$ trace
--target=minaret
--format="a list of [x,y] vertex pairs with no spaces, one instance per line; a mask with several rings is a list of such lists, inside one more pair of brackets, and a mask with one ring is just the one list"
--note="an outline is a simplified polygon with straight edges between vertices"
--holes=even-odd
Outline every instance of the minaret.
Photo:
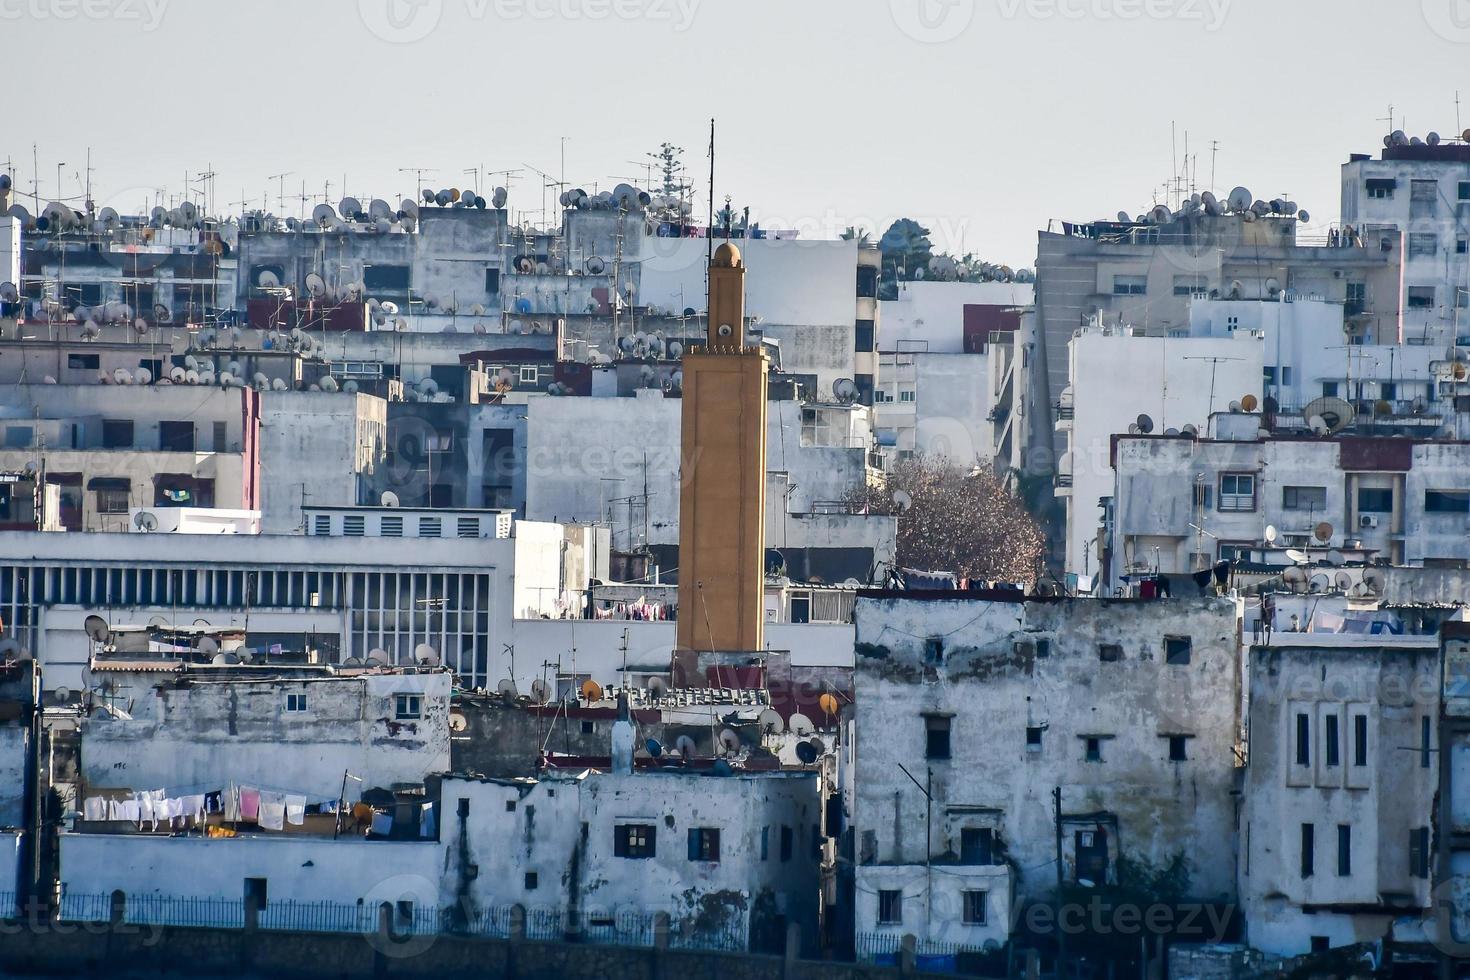
[[708,333],[706,345],[688,351],[683,358],[682,451],[677,649],[701,654],[763,651],[764,537],[768,358],[762,348],[744,346],[744,266],[739,248],[727,241],[715,250],[709,270]]

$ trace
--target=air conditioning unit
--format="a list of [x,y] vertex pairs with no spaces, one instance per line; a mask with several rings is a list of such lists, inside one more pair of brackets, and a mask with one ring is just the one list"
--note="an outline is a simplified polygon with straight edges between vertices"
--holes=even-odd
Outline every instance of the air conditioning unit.
[[1362,515],[1360,518],[1360,527],[1366,529],[1379,527],[1379,517],[1375,515]]

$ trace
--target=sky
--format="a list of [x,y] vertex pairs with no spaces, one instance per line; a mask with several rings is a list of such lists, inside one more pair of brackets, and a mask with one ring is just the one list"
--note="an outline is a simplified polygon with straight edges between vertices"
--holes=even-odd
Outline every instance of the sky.
[[1186,133],[1196,190],[1247,185],[1258,198],[1288,197],[1308,210],[1320,234],[1339,214],[1339,168],[1350,153],[1379,151],[1392,104],[1395,128],[1451,135],[1470,125],[1470,104],[1456,122],[1456,90],[1470,98],[1470,0],[413,0],[0,0],[0,31],[12,84],[0,140],[0,162],[27,196],[39,175],[41,198],[80,201],[89,150],[94,201],[129,212],[185,193],[185,177],[212,171],[216,211],[267,206],[295,215],[301,193],[362,198],[414,195],[419,167],[432,187],[475,185],[467,170],[522,172],[486,178],[483,186],[508,183],[511,207],[539,219],[545,180],[565,180],[589,190],[646,174],[647,155],[665,140],[682,147],[704,211],[709,119],[717,118],[716,199],[747,207],[760,225],[830,238],[855,225],[879,234],[895,217],[910,216],[930,228],[937,247],[1019,267],[1035,265],[1036,234],[1051,222],[1145,211],[1184,168]]

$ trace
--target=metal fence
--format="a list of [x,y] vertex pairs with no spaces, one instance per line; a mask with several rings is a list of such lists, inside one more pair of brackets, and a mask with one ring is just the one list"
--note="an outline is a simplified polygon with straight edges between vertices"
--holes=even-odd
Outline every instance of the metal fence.
[[[460,935],[506,939],[516,934],[517,909],[511,905],[472,909],[396,904],[282,901],[271,900],[256,914],[256,926],[261,929],[302,932],[365,934],[377,933],[386,921],[394,935]],[[62,894],[56,918],[76,922],[110,922],[116,919],[125,924],[241,929],[247,926],[247,909],[244,900],[160,895]],[[661,913],[642,909],[580,910],[574,916],[562,908],[539,906],[518,910],[525,939],[549,941],[571,940],[604,945],[651,947],[659,943]],[[743,922],[731,921],[696,930],[684,930],[673,924],[662,939],[670,948],[744,951],[747,945]],[[0,892],[0,918],[14,914],[15,895]]]
[[[979,946],[918,939],[915,944],[915,967],[919,972],[942,973],[957,972],[961,956],[988,955],[988,951]],[[856,958],[860,962],[883,966],[897,966],[904,937],[891,933],[874,933],[864,932],[856,934],[855,941]]]

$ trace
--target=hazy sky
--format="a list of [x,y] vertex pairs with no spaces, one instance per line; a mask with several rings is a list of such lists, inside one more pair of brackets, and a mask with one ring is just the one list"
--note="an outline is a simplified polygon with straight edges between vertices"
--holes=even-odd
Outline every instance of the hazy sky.
[[[1187,129],[1201,189],[1210,187],[1211,140],[1217,140],[1216,187],[1247,184],[1259,198],[1290,194],[1322,230],[1339,212],[1338,169],[1350,151],[1377,152],[1390,102],[1410,134],[1456,133],[1455,89],[1470,99],[1470,0],[410,0],[0,0],[0,28],[11,85],[0,142],[0,168],[10,158],[20,189],[29,193],[37,145],[42,198],[56,198],[59,161],[65,198],[77,196],[89,146],[97,202],[136,210],[159,189],[178,196],[186,174],[214,169],[220,211],[244,197],[277,210],[275,173],[289,171],[287,194],[349,192],[360,197],[413,194],[415,178],[399,167],[433,167],[428,184],[470,186],[464,170],[535,167],[557,177],[565,135],[567,180],[588,189],[644,172],[639,162],[664,139],[685,147],[703,210],[708,118],[718,117],[717,198],[728,194],[765,226],[835,234],[852,223],[879,230],[903,214],[931,226],[938,244],[1018,266],[1034,264],[1036,231],[1055,218],[1091,218],[1144,209],[1167,182]],[[512,208],[540,210],[541,178],[528,170],[510,182]]]

